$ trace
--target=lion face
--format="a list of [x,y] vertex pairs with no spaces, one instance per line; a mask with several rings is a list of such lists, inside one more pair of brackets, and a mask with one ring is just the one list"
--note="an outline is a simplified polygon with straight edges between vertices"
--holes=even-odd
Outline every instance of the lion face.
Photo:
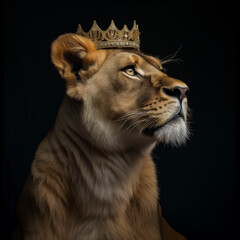
[[127,50],[96,50],[92,42],[89,40],[74,34],[66,34],[68,38],[61,37],[53,43],[52,52],[52,58],[53,62],[58,69],[60,73],[66,81],[67,89],[67,95],[78,100],[83,107],[83,121],[90,134],[101,143],[120,146],[134,142],[153,142],[158,141],[175,145],[179,145],[185,142],[188,136],[187,122],[187,99],[185,94],[188,89],[187,85],[181,81],[167,76],[162,70],[162,65],[160,60],[140,53]]

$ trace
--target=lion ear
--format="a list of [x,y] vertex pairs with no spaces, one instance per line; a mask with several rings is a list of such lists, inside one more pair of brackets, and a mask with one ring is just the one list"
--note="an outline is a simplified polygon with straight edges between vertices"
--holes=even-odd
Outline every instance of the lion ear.
[[87,56],[96,50],[94,43],[90,40],[77,34],[65,34],[60,36],[52,43],[51,50],[51,59],[55,67],[56,67],[60,74],[66,81],[67,86],[75,86],[77,82],[80,78],[79,72],[82,70],[87,70],[88,66],[92,65],[94,60],[93,58],[88,58]]

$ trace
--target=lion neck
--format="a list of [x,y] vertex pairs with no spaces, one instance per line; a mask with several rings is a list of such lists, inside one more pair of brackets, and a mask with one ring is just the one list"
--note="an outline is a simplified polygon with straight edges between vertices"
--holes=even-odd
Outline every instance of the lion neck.
[[[77,196],[81,199],[85,199],[84,201],[88,204],[96,202],[103,202],[105,207],[100,207],[102,215],[103,213],[103,209],[109,209],[105,212],[109,213],[110,207],[112,211],[117,211],[122,204],[129,202],[134,192],[139,179],[139,174],[142,164],[142,160],[149,156],[152,148],[152,143],[147,146],[144,151],[136,151],[140,144],[133,144],[135,147],[117,150],[108,148],[102,148],[102,144],[96,141],[96,137],[90,134],[82,118],[83,110],[82,103],[65,96],[59,110],[58,116],[52,134],[56,138],[61,142],[69,156],[72,156],[67,161],[69,165],[66,169],[71,166],[75,166],[75,169],[70,170],[77,172],[71,176],[78,176],[73,180],[76,187],[80,187],[84,186],[82,182],[86,185],[87,191],[75,191],[80,193],[84,192],[85,196]],[[85,193],[90,190],[89,196]],[[73,160],[75,164],[70,164]],[[80,205],[85,205],[82,201]],[[88,207],[84,210],[92,209]]]
[[149,156],[156,142],[154,139],[137,134],[127,135],[124,131],[119,130],[119,126],[116,126],[113,122],[102,119],[97,112],[93,110],[93,107],[78,100],[72,98],[65,95],[59,110],[58,116],[55,125],[61,128],[69,127],[77,134],[94,149],[114,154],[120,153],[135,152],[136,155]]

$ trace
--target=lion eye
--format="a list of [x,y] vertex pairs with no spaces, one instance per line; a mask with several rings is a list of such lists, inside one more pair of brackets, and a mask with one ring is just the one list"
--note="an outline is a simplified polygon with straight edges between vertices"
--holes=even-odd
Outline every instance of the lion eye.
[[135,66],[133,65],[129,65],[131,66],[128,66],[122,69],[123,72],[130,76],[136,77],[135,76],[139,78],[142,76],[135,70]]
[[125,69],[125,71],[128,75],[133,76],[135,75],[135,71],[133,67],[128,67],[130,68]]

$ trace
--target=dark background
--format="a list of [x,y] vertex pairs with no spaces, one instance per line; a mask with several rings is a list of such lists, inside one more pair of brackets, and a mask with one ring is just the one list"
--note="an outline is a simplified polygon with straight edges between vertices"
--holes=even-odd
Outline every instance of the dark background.
[[169,223],[176,229],[192,240],[214,240],[228,240],[237,239],[236,232],[237,207],[236,140],[236,27],[236,6],[230,1],[208,2],[204,3],[200,1],[144,1],[133,2],[119,0],[115,2],[68,1],[24,2],[5,1],[4,6],[4,138],[3,187],[4,229],[9,240],[15,223],[15,207],[17,198],[21,190],[23,182],[30,168],[36,148],[55,121],[56,114],[64,92],[64,86],[50,60],[50,46],[52,41],[62,34],[76,31],[79,22],[87,32],[95,18],[101,28],[106,29],[109,25],[112,18],[120,29],[126,23],[130,29],[135,18],[141,32],[141,48],[144,53],[162,58],[174,53],[180,48],[177,56],[183,62],[166,64],[169,75],[185,81],[190,86],[189,99],[189,105],[192,110],[192,135],[186,146],[179,148],[159,145],[154,152],[154,156],[157,168],[160,191],[160,202],[163,208],[163,214]]

